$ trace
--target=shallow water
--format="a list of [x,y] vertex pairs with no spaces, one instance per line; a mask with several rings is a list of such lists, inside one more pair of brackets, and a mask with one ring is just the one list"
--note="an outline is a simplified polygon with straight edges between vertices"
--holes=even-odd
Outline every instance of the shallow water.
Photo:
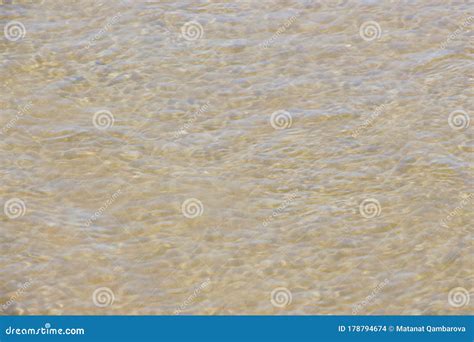
[[143,2],[131,1],[76,1],[72,3],[12,0],[0,4],[0,23],[3,28],[13,20],[21,23],[0,38],[0,146],[1,252],[0,299],[3,314],[463,314],[472,312],[472,180],[472,75],[472,4],[467,1],[190,1]]

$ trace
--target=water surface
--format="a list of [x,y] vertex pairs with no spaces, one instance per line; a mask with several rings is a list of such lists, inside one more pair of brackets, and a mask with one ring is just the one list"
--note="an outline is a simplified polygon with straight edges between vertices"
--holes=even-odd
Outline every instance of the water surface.
[[466,1],[112,1],[12,1],[0,4],[0,24],[3,29],[12,21],[21,22],[0,38],[0,174],[1,224],[0,293],[3,314],[466,314],[472,310],[472,181],[472,54],[473,5]]

